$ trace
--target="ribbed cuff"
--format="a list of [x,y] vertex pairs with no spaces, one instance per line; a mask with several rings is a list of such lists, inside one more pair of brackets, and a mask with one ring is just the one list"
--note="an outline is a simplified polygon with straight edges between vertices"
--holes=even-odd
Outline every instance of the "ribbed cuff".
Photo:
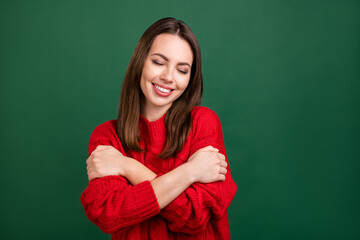
[[157,199],[151,184],[150,181],[145,181],[133,187],[133,189],[134,199],[137,205],[137,209],[139,209],[139,215],[144,217],[145,218],[149,218],[153,216],[154,216],[160,212],[160,207],[158,203]]

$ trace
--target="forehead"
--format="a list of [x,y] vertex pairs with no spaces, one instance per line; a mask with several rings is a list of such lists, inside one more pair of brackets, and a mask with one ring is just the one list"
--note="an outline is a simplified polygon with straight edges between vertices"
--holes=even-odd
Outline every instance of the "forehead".
[[156,53],[158,53],[162,54],[167,57],[169,61],[182,62],[188,62],[191,66],[193,59],[193,53],[190,44],[185,40],[176,35],[164,33],[159,35],[155,38],[151,47],[149,51],[149,55]]

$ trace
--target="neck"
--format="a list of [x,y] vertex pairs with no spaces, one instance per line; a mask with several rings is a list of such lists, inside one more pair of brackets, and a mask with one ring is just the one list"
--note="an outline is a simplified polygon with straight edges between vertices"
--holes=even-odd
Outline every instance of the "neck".
[[159,107],[148,104],[145,103],[141,109],[141,115],[151,122],[155,121],[161,118],[167,111],[170,107],[171,106],[165,106]]

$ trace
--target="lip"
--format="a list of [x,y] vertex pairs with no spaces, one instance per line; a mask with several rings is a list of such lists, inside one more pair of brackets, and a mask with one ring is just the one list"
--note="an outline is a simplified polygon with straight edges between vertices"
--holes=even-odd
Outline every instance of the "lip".
[[[152,86],[155,92],[159,95],[163,97],[166,97],[171,95],[174,91],[169,91],[171,92],[167,93],[162,92],[155,87],[154,83],[152,83]],[[155,84],[161,87],[166,89],[173,90],[173,89],[159,84]]]
[[162,84],[152,83],[153,84],[160,86],[162,88],[170,90],[174,90],[173,89],[167,86],[161,85]]

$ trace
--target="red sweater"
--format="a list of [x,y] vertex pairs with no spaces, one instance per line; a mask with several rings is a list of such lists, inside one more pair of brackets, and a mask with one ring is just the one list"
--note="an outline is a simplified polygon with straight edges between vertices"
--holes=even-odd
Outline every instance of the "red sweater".
[[[154,191],[149,180],[133,186],[122,176],[108,176],[95,179],[89,182],[88,186],[81,195],[81,202],[85,210],[87,217],[106,233],[113,234],[112,239],[142,240],[149,239],[163,240],[168,239],[198,239],[211,240],[230,239],[227,209],[235,194],[237,188],[232,178],[228,167],[225,181],[205,184],[195,183],[189,187],[167,206],[160,210]],[[108,121],[96,127],[90,138],[89,145],[89,155],[99,145],[111,145],[125,155],[136,159],[158,175],[164,174],[186,162],[189,157],[199,149],[209,145],[219,149],[220,153],[226,156],[220,120],[215,112],[205,107],[196,106],[191,112],[193,123],[191,131],[182,149],[176,156],[165,160],[157,157],[165,147],[166,136],[165,115],[154,122],[150,122],[140,115],[139,126],[141,139],[140,146],[146,151],[142,153],[129,151],[125,152],[115,130],[116,120]]]

